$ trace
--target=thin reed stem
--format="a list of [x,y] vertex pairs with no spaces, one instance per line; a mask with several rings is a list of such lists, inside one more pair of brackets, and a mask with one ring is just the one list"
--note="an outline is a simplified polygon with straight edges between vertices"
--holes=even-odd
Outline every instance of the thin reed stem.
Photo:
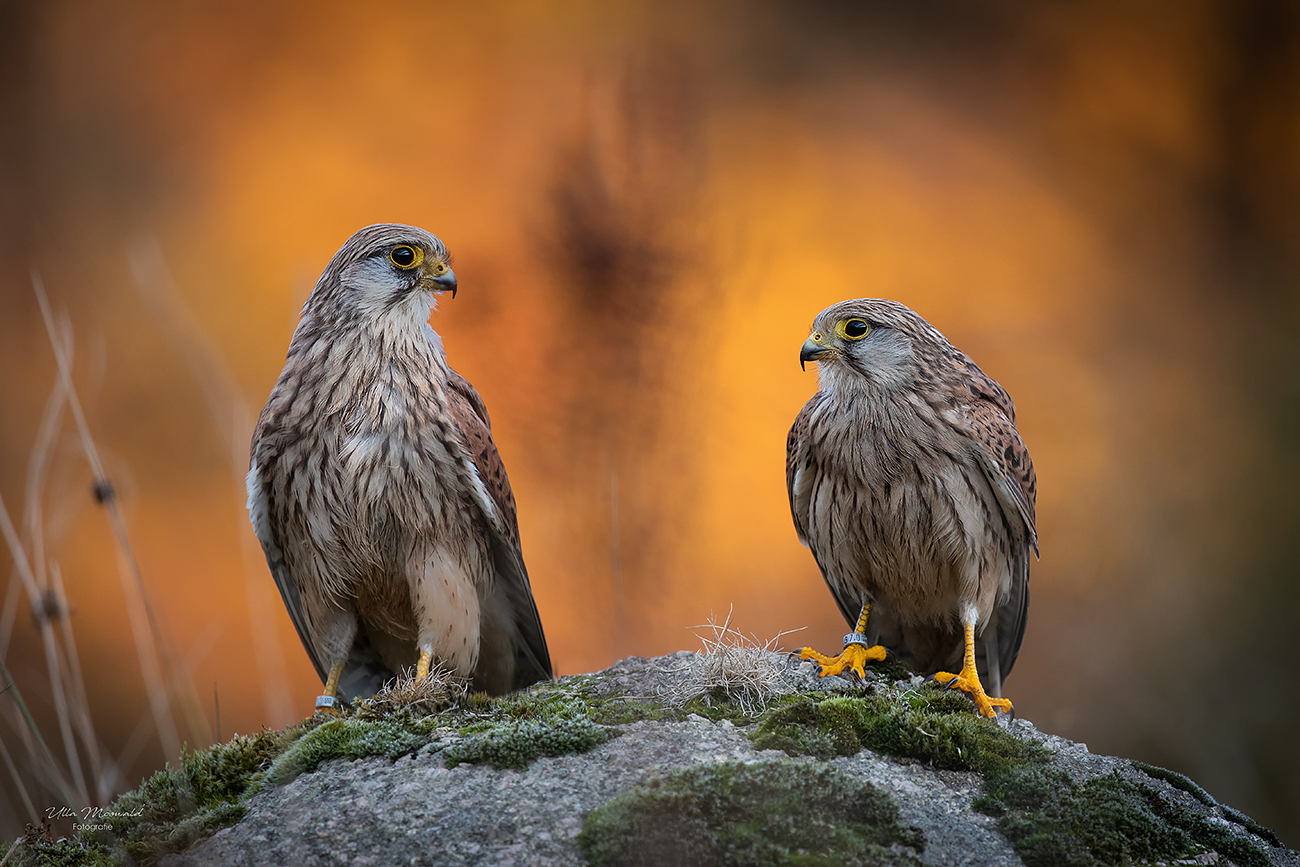
[[98,803],[105,803],[113,793],[106,786],[98,740],[95,734],[89,710],[89,705],[72,627],[70,613],[66,607],[66,598],[60,569],[55,562],[49,570],[52,587],[58,598],[65,601],[64,615],[60,620],[63,642],[64,655],[68,662],[70,689],[72,693],[75,723],[86,750],[91,772],[96,783],[96,794]]
[[170,757],[179,754],[180,742],[171,716],[167,690],[164,684],[171,679],[172,668],[160,627],[156,617],[111,483],[106,475],[97,448],[91,435],[72,381],[68,363],[57,339],[54,318],[39,274],[33,270],[31,278],[71,411],[81,438],[84,452],[94,477],[96,497],[105,508],[116,544],[120,573],[142,674],[148,691],[156,728],[165,754]]
[[4,688],[18,709],[28,729],[41,751],[44,762],[43,766],[49,775],[53,784],[54,793],[70,808],[79,806],[62,775],[56,762],[27,707],[20,690],[4,663],[0,661],[0,677],[4,682]]
[[272,724],[284,724],[296,718],[289,698],[288,675],[275,615],[278,604],[267,580],[264,555],[251,530],[245,509],[247,494],[245,478],[249,467],[248,445],[253,431],[253,416],[222,354],[180,299],[156,239],[144,238],[131,247],[128,256],[138,290],[147,308],[158,321],[160,331],[187,366],[199,386],[225,445],[232,475],[234,500],[239,504],[237,519],[241,559],[253,646],[266,715]]

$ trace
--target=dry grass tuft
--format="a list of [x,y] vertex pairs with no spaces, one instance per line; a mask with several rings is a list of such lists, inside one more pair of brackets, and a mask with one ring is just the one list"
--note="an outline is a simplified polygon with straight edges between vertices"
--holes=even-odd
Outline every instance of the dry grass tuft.
[[797,687],[787,672],[786,658],[781,653],[780,640],[783,636],[801,630],[789,630],[761,643],[755,635],[746,635],[730,627],[731,615],[731,609],[721,625],[711,615],[707,623],[692,628],[709,630],[708,634],[697,634],[704,648],[695,652],[690,660],[676,670],[684,676],[661,694],[660,698],[669,704],[680,707],[697,698],[709,703],[714,699],[724,697],[733,702],[745,713],[751,715],[762,712],[771,699],[794,692]]
[[362,714],[382,716],[404,709],[420,714],[430,714],[446,708],[466,693],[468,686],[466,679],[458,676],[451,670],[440,665],[432,668],[427,678],[417,680],[410,676],[400,677],[385,684],[383,688],[372,697],[361,702],[359,708]]

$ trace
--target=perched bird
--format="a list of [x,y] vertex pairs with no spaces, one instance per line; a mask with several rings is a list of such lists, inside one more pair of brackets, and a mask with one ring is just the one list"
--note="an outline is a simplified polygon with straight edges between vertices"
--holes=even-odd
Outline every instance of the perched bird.
[[911,309],[890,300],[860,299],[841,302],[820,312],[800,353],[800,362],[818,361],[821,387],[796,417],[787,442],[787,486],[797,535],[810,549],[847,623],[855,625],[838,657],[828,657],[804,647],[801,657],[818,661],[823,677],[849,669],[863,677],[865,661],[884,659],[888,647],[912,667],[971,695],[980,713],[992,717],[996,706],[1010,711],[1012,703],[997,696],[1019,653],[1026,623],[1030,550],[1038,552],[1034,520],[1036,477],[1029,454],[1016,429],[1014,404],[1004,389]]
[[385,681],[413,666],[419,679],[436,663],[471,681],[474,688],[499,695],[553,676],[548,650],[521,553],[514,498],[479,394],[446,361],[441,339],[427,323],[436,295],[456,292],[457,284],[444,243],[421,228],[383,223],[359,230],[335,254],[306,301],[283,370],[255,427],[247,482],[250,517],[291,618],[325,688],[317,707],[336,708],[336,693],[346,699],[373,694]]

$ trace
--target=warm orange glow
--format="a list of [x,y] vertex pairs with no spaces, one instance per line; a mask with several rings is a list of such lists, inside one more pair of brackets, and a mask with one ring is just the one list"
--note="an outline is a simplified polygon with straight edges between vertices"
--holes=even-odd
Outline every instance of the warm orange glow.
[[[1270,423],[1242,387],[1253,345],[1237,335],[1268,320],[1206,287],[1208,225],[1196,180],[1214,164],[1208,12],[1179,19],[1115,10],[1097,18],[1042,11],[1043,32],[1062,33],[1051,85],[1017,78],[991,105],[928,81],[924,69],[960,78],[937,51],[895,68],[800,19],[776,25],[729,12],[573,3],[558,11],[519,2],[453,7],[333,4],[329,14],[272,4],[245,22],[222,11],[155,4],[110,11],[68,6],[33,24],[45,113],[32,119],[39,172],[30,209],[12,220],[26,240],[4,253],[12,280],[0,288],[0,489],[12,513],[22,511],[25,465],[54,370],[23,276],[33,261],[76,326],[77,383],[123,499],[153,602],[207,712],[218,686],[223,734],[285,724],[308,711],[320,685],[257,557],[247,592],[242,482],[230,469],[227,416],[215,421],[202,389],[142,301],[122,256],[141,234],[157,238],[181,300],[213,343],[254,417],[279,372],[299,308],[330,256],[357,227],[382,220],[415,223],[441,236],[454,257],[460,292],[432,314],[452,362],[484,395],[517,498],[524,551],[555,664],[565,674],[697,645],[689,628],[734,607],[733,624],[762,638],[804,627],[784,645],[835,646],[845,627],[809,553],[794,538],[783,479],[786,430],[817,384],[797,359],[815,313],[845,297],[892,297],[916,309],[1011,391],[1041,482],[1029,633],[1007,693],[1040,728],[1134,745],[1096,695],[1148,709],[1143,733],[1163,730],[1149,687],[1177,669],[1171,660],[1197,651],[1257,537],[1238,505],[1251,500]],[[59,444],[46,512],[75,514],[48,542],[63,571],[101,738],[120,749],[146,712],[113,551],[71,436]],[[1207,737],[1189,732],[1168,754],[1202,763],[1229,795],[1292,810],[1198,751]],[[20,612],[8,664],[39,683],[43,664],[30,619]],[[259,652],[250,608],[271,610],[277,633]],[[806,46],[784,67],[768,56],[776,41]],[[1079,679],[1068,689],[1052,678],[1066,667]]]

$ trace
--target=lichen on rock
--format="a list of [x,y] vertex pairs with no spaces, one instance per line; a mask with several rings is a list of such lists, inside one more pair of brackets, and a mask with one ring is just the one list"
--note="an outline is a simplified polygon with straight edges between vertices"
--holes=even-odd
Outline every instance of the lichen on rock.
[[869,782],[858,781],[833,768],[783,760],[752,763],[723,763],[685,769],[624,794],[590,813],[577,840],[593,867],[655,867],[669,863],[680,867],[808,865],[920,865],[916,854],[924,850],[924,836],[918,829],[902,826],[894,799]]

